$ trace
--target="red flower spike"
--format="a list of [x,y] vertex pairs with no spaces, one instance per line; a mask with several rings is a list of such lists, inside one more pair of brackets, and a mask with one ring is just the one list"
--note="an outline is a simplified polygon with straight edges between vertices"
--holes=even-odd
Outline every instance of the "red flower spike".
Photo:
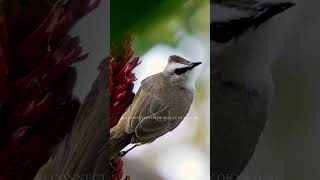
[[111,179],[114,180],[120,180],[122,178],[123,174],[123,161],[119,158],[121,157],[118,157],[112,160],[112,164],[116,165],[113,168],[112,175]]
[[[81,103],[72,95],[72,92],[76,78],[75,68],[71,65],[86,58],[88,54],[83,54],[78,37],[72,38],[68,34],[73,25],[81,17],[99,5],[100,0],[69,0],[66,4],[61,0],[54,0],[52,8],[39,0],[29,1],[22,5],[16,0],[4,0],[4,11],[0,16],[0,134],[0,180],[31,180],[40,167],[47,161],[52,150],[71,128]],[[20,17],[25,14],[25,19]]]
[[2,41],[5,41],[6,32],[3,18],[0,17],[0,109],[4,100],[5,102],[5,97],[7,97],[9,92],[8,72],[7,61],[6,53],[6,49],[5,45],[1,44]]
[[[114,127],[118,122],[123,114],[132,102],[135,94],[132,92],[134,87],[133,82],[137,79],[134,73],[132,72],[134,68],[138,66],[141,62],[138,57],[133,58],[134,52],[131,47],[132,39],[130,36],[127,40],[126,38],[119,47],[114,47],[111,52],[111,56],[107,58],[110,62],[110,93],[111,97],[110,112],[110,128]],[[123,175],[123,163],[120,157],[115,157],[111,162],[113,169],[111,177],[112,180],[120,180]]]
[[29,126],[23,126],[18,129],[12,134],[11,141],[18,141],[22,138],[26,136],[27,133],[31,131],[31,127]]

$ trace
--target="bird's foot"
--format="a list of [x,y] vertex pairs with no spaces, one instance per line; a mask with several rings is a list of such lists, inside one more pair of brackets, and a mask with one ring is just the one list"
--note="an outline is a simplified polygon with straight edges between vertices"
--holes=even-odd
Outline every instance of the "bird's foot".
[[138,143],[136,144],[132,147],[129,149],[125,151],[120,151],[119,156],[122,157],[124,156],[129,152],[135,148],[141,145],[142,144]]
[[128,152],[129,151],[120,151],[119,154],[120,158],[121,157],[125,156]]

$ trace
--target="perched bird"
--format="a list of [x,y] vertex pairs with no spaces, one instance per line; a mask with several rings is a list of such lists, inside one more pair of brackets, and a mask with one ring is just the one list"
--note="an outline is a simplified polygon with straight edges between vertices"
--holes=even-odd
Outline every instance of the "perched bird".
[[191,62],[179,56],[174,55],[169,57],[167,65],[163,71],[154,75],[148,77],[141,82],[141,85],[132,103],[125,113],[122,116],[118,124],[110,130],[110,136],[111,158],[126,146],[131,143],[138,145],[150,143],[165,134],[175,129],[182,121],[188,112],[192,103],[195,89],[193,72],[195,67],[201,64],[201,62]]
[[[257,59],[247,59],[243,58],[250,50],[236,45],[247,39],[240,39],[244,36],[249,36],[250,31],[258,28],[269,19],[293,6],[295,3],[287,2],[274,3],[268,2],[259,2],[252,0],[212,0],[211,5],[211,55],[213,62],[213,95],[211,100],[213,103],[213,119],[211,133],[211,149],[212,153],[211,168],[211,179],[216,180],[220,179],[229,180],[235,180],[247,165],[253,154],[257,143],[265,125],[273,93],[273,86],[272,77],[270,72],[272,59],[259,58]],[[227,51],[233,47],[234,51]],[[236,52],[236,55],[231,55]]]

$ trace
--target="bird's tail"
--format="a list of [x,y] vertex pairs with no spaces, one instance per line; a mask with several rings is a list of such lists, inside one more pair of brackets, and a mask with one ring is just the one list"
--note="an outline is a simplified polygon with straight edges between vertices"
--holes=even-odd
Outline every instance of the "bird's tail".
[[121,130],[116,126],[110,130],[110,148],[111,158],[115,156],[124,148],[129,144],[130,144],[131,139],[132,135],[131,134],[127,134],[119,131]]

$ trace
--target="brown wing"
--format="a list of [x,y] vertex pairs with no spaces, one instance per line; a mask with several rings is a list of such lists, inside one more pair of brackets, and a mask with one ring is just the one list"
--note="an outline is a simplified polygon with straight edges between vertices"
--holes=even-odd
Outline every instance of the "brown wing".
[[183,118],[170,119],[170,117],[174,117],[175,115],[172,111],[172,109],[167,106],[167,102],[172,99],[168,98],[170,90],[170,86],[167,79],[162,76],[158,74],[143,80],[140,88],[135,97],[133,102],[128,111],[129,113],[129,125],[127,128],[127,132],[131,133],[135,132],[136,138],[141,142],[145,143],[150,142],[172,130],[179,125]]

